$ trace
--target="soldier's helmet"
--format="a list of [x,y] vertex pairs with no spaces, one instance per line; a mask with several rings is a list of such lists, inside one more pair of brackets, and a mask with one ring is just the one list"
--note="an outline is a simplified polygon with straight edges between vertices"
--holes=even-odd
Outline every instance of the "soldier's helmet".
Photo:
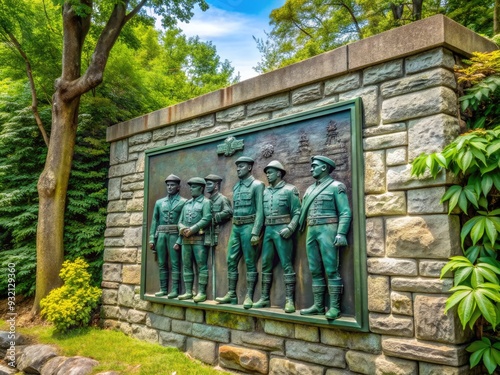
[[335,162],[331,159],[325,156],[323,156],[317,155],[319,156],[315,156],[311,157],[311,162],[314,160],[318,160],[328,165],[330,170],[328,171],[331,172],[334,170],[335,170],[336,166]]
[[170,181],[171,182],[175,182],[179,184],[180,184],[181,180],[179,177],[173,174],[170,174],[170,175],[166,177],[165,182],[166,183]]
[[279,161],[275,160],[273,160],[264,168],[264,172],[266,172],[268,168],[273,168],[281,171],[282,173],[282,177],[284,177],[286,173],[286,171],[284,167]]
[[192,177],[194,178],[190,178],[187,183],[189,185],[193,185],[193,184],[205,186],[206,184],[206,180],[200,177]]

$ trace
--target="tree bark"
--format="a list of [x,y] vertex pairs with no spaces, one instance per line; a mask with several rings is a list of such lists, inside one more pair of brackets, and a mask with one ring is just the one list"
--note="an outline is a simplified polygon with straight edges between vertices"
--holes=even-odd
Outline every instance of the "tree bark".
[[494,19],[493,32],[493,36],[499,34],[500,34],[500,0],[495,0],[494,9]]

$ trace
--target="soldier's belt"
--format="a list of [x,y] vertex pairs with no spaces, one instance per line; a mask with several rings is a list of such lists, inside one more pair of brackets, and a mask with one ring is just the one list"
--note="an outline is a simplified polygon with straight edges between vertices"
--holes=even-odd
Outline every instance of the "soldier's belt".
[[278,216],[270,216],[265,218],[265,225],[270,225],[287,224],[291,222],[291,218],[290,215],[280,215]]
[[233,217],[232,221],[234,225],[240,225],[252,223],[255,221],[256,215],[254,214],[255,215],[241,216],[237,216]]
[[311,217],[307,219],[307,223],[309,226],[322,225],[327,224],[338,223],[338,218],[336,217]]
[[159,225],[157,228],[157,232],[166,233],[178,233],[178,226],[176,225]]

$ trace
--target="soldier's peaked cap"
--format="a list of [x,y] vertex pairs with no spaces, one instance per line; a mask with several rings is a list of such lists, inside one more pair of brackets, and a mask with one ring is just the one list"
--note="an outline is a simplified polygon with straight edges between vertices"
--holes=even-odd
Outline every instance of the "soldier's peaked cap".
[[170,174],[170,175],[166,177],[165,182],[165,183],[169,181],[176,182],[176,183],[180,183],[181,181],[181,179],[177,176],[173,174]]
[[336,166],[335,162],[331,159],[325,156],[314,156],[311,158],[311,162],[314,160],[318,160],[330,166],[331,168],[331,170],[333,170],[337,167]]
[[264,172],[266,172],[268,168],[273,168],[281,171],[282,172],[282,176],[283,178],[286,173],[286,171],[284,167],[279,161],[275,160],[273,160],[264,168]]
[[196,184],[201,185],[206,185],[206,180],[200,177],[192,177],[194,178],[190,178],[187,182],[188,185]]
[[235,162],[235,164],[242,163],[240,162],[248,163],[253,165],[255,161],[250,157],[244,156],[240,156]]
[[219,182],[223,180],[223,178],[217,175],[213,174],[210,174],[206,176],[205,179],[206,180],[212,181]]

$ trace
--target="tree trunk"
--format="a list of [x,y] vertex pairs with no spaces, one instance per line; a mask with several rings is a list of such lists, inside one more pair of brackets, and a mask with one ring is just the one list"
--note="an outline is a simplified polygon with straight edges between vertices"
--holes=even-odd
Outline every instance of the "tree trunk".
[[59,90],[53,95],[52,122],[52,127],[46,163],[38,182],[39,204],[39,214],[37,230],[37,258],[36,293],[32,313],[37,314],[40,309],[39,303],[51,290],[61,285],[61,280],[58,275],[64,259],[64,244],[63,240],[64,218],[67,191],[76,138],[77,120],[80,97],[66,103],[61,99]]

